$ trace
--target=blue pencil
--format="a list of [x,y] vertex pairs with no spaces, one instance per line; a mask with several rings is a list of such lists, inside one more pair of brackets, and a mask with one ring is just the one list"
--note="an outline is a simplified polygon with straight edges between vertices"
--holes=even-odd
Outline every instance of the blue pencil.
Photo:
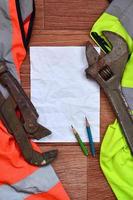
[[90,125],[86,117],[85,116],[86,124],[86,128],[89,141],[90,145],[90,150],[93,157],[95,157],[95,148],[92,135]]

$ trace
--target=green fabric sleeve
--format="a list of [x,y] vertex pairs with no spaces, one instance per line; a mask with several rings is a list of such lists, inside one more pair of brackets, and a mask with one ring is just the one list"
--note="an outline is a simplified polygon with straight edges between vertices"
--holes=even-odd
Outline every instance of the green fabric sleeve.
[[125,141],[118,123],[116,121],[114,124],[109,126],[107,130],[101,147],[100,158],[100,165],[107,180],[116,196],[118,200],[132,200],[133,198],[133,171],[132,173],[133,165],[133,158],[130,153],[130,151]]

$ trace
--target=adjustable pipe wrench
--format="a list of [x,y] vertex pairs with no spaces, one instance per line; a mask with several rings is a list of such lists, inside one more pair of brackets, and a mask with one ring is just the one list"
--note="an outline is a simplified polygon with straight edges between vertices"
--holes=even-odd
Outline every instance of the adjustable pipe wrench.
[[[41,138],[51,134],[51,131],[41,125],[37,122],[38,118],[38,115],[36,109],[26,95],[23,89],[19,83],[13,76],[8,69],[5,62],[0,62],[0,83],[8,90],[9,94],[9,95],[6,99],[0,91],[0,118],[8,130],[14,137],[16,141],[25,160],[29,163],[33,165],[39,166],[43,166],[48,164],[50,163],[56,158],[57,154],[57,150],[53,150],[42,153],[35,151],[29,139],[30,138],[40,139]],[[18,111],[19,115],[18,117],[17,113]]]
[[89,66],[86,70],[86,75],[88,79],[91,75],[91,77],[96,80],[103,89],[112,104],[113,107],[117,116],[119,122],[123,130],[126,139],[132,154],[133,154],[133,120],[130,114],[130,109],[122,92],[121,84],[121,80],[123,75],[124,69],[128,60],[129,54],[128,46],[127,45],[125,40],[120,36],[114,33],[109,31],[102,32],[108,41],[111,46],[111,51],[107,54],[101,57],[99,55],[92,45],[88,44],[87,43],[86,49],[86,53],[87,59]]

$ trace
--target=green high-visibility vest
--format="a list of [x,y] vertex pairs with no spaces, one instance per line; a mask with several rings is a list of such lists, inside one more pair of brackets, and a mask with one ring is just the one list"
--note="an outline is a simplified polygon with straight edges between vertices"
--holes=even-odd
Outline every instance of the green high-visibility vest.
[[[133,157],[130,152],[129,148],[118,122],[115,120],[114,124],[109,125],[102,143],[100,154],[100,164],[101,168],[118,200],[133,200]],[[101,37],[105,39],[102,33],[104,31],[111,31],[116,33],[122,36],[126,41],[128,45],[129,49],[131,55],[126,66],[121,84],[122,86],[122,90],[132,112],[133,110],[133,0],[114,0],[109,7],[101,16],[96,22],[93,27],[90,34],[93,39],[99,45],[105,50],[102,46],[102,41],[101,44],[99,38]]]

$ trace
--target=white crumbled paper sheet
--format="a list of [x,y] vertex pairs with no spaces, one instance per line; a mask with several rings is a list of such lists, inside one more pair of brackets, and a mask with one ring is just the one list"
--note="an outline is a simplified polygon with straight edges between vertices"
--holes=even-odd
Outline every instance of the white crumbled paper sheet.
[[[30,50],[31,72],[31,99],[39,114],[39,123],[51,130],[52,134],[46,137],[39,140],[39,142],[77,142],[73,134],[71,129],[71,125],[73,125],[80,135],[84,142],[88,142],[88,139],[85,126],[85,116],[87,117],[90,123],[94,141],[99,143],[100,139],[99,129],[100,97],[100,92],[98,84],[95,81],[87,79],[84,72],[88,65],[86,60],[85,47],[69,46],[71,47],[31,47]],[[97,50],[100,51],[100,50],[97,46]]]

